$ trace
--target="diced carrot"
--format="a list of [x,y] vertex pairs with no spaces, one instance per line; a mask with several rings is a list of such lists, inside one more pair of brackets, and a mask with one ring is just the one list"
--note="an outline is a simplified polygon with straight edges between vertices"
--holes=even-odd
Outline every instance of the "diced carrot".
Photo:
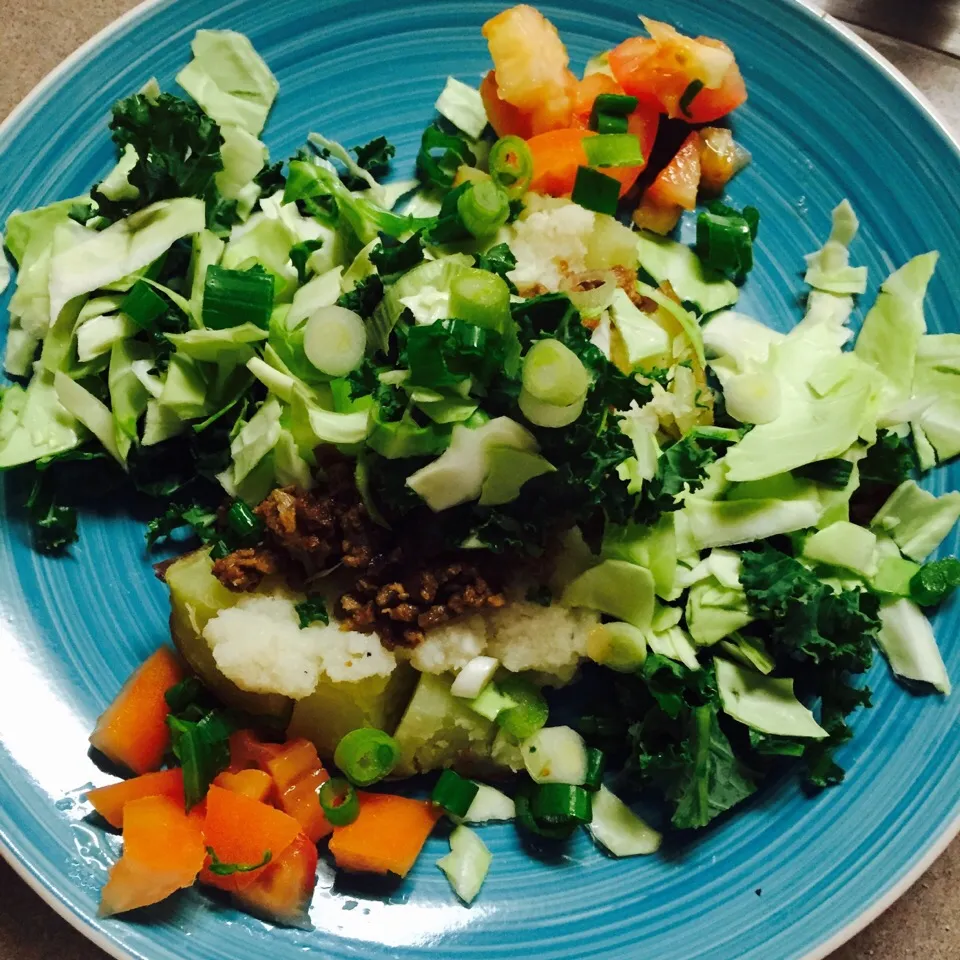
[[332,828],[324,815],[318,799],[318,789],[329,777],[318,756],[315,746],[304,738],[285,743],[283,751],[266,761],[265,766],[276,784],[280,809],[297,819],[304,833],[314,842],[329,834]]
[[[273,807],[213,784],[208,792],[206,817],[204,823],[206,842],[221,863],[248,866],[260,863],[268,851],[272,860],[281,855],[301,831],[300,824],[291,816]],[[210,871],[207,864],[200,874],[200,881],[232,892],[249,886],[264,870],[265,866],[255,870],[220,876]]]
[[703,142],[699,133],[695,131],[689,134],[668,166],[660,172],[647,191],[646,196],[649,201],[659,207],[669,207],[676,205],[688,210],[695,209],[701,174],[700,156],[702,151]]
[[235,772],[225,771],[218,775],[213,782],[218,786],[263,803],[268,801],[274,786],[273,780],[269,774],[262,770],[248,769]]
[[529,117],[516,107],[500,98],[497,86],[495,73],[492,69],[486,75],[480,85],[480,92],[489,122],[498,136],[516,135],[525,139],[531,136],[531,126]]
[[165,699],[166,692],[184,677],[183,669],[176,655],[170,648],[161,647],[136,670],[98,721],[96,728],[90,737],[90,743],[111,760],[139,774],[159,769],[170,742],[170,736],[166,721],[169,712]]
[[361,793],[360,794],[360,811],[357,819],[347,826],[335,828],[328,846],[338,866],[348,870],[381,874],[392,873],[404,878],[409,872],[440,815],[438,808],[430,803],[387,794]]
[[180,807],[184,807],[183,769],[177,768],[148,774],[89,791],[87,798],[97,812],[112,826],[118,828],[123,827],[123,813],[125,805],[132,801],[145,797],[166,796],[178,803]]
[[187,816],[182,804],[167,796],[151,796],[129,801],[124,808],[123,856],[113,868],[102,892],[100,909],[101,915],[108,916],[159,902],[179,889],[190,886],[196,879],[206,856],[203,834],[197,819]]
[[[588,166],[588,160],[583,143],[586,138],[596,136],[594,132],[581,129],[564,129],[541,134],[530,139],[527,143],[533,157],[534,172],[530,187],[533,191],[554,196],[569,196],[572,191],[579,166]],[[643,167],[605,167],[602,172],[621,183],[620,196],[624,195],[634,183]]]
[[283,854],[269,865],[252,884],[234,894],[234,900],[241,909],[275,922],[294,925],[302,923],[306,918],[306,911],[316,884],[318,856],[315,844],[305,834],[299,834]]

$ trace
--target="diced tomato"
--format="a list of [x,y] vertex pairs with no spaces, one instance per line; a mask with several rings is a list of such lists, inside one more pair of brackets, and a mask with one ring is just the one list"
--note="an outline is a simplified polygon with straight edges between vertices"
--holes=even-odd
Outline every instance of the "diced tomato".
[[89,742],[111,760],[139,774],[159,769],[170,742],[170,734],[166,723],[169,710],[165,701],[166,692],[184,678],[183,668],[174,651],[167,647],[161,647],[134,672],[99,719]]
[[290,925],[297,925],[303,922],[315,887],[318,856],[315,844],[305,834],[300,834],[279,858],[272,862],[252,884],[234,893],[234,900],[240,908],[268,920]]
[[717,195],[721,194],[728,183],[750,160],[750,154],[735,141],[729,128],[707,127],[700,131],[704,143],[701,155],[701,192]]
[[[215,853],[219,861],[225,864],[237,864],[248,867],[259,864],[268,851],[272,860],[280,857],[301,831],[299,823],[292,817],[276,808],[214,785],[208,792],[204,832],[207,844]],[[200,873],[201,882],[232,892],[243,889],[253,883],[268,865],[255,869],[224,876],[211,872],[209,862]]]
[[703,145],[701,135],[695,131],[690,133],[671,162],[657,177],[646,192],[646,198],[653,204],[662,208],[677,206],[687,210],[695,209],[701,174],[700,157]]
[[229,771],[234,773],[248,769],[255,769],[266,770],[265,763],[283,751],[285,745],[262,742],[251,730],[238,730],[230,736],[230,755],[231,759]]
[[108,916],[156,903],[178,890],[193,884],[206,856],[203,833],[199,821],[185,813],[182,804],[166,796],[149,796],[128,802],[124,809],[124,843],[122,856],[112,869],[108,880],[102,891],[100,909],[101,915]]
[[145,797],[164,796],[168,797],[183,807],[184,799],[183,773],[181,767],[168,770],[149,773],[114,784],[88,791],[87,798],[96,811],[113,827],[119,828],[123,827],[123,811],[126,805],[132,801]]
[[677,225],[683,213],[683,208],[678,205],[662,207],[651,202],[645,197],[641,203],[634,211],[632,217],[635,224],[640,228],[662,235],[670,233]]
[[274,788],[274,783],[272,778],[267,772],[256,769],[248,769],[235,772],[225,771],[218,775],[213,781],[215,785],[261,802],[268,802]]
[[602,73],[596,73],[588,76],[579,81],[574,102],[572,125],[582,129],[588,129],[590,116],[596,97],[602,94],[623,94],[623,90],[614,78]]
[[441,813],[438,807],[431,803],[388,794],[377,794],[360,792],[360,814],[351,824],[336,828],[330,841],[329,848],[338,866],[353,871],[383,874],[392,873],[404,878],[412,867]]
[[[626,40],[610,53],[609,62],[612,72],[626,93],[656,104],[672,118],[681,118],[695,124],[713,122],[740,106],[748,97],[741,73],[729,48],[720,41],[704,37],[692,38],[684,37],[665,25],[655,25],[666,29],[658,33],[659,39],[637,37]],[[687,93],[694,82],[704,85],[693,97]],[[655,22],[645,21],[649,26]]]
[[500,98],[497,86],[495,73],[491,70],[486,75],[480,85],[480,92],[485,108],[488,120],[499,138],[512,134],[526,139],[532,135],[530,118],[516,107]]
[[299,822],[304,833],[315,843],[332,831],[332,827],[328,822],[319,803],[318,794],[319,788],[329,777],[318,757],[315,745],[304,739],[290,741],[284,745],[285,749],[275,757],[267,761],[266,766],[276,785],[279,801],[279,807]]
[[532,135],[569,126],[578,81],[568,67],[569,57],[554,25],[531,5],[521,4],[501,12],[483,25],[482,32],[488,43],[494,65],[498,97],[516,108],[528,118]]
[[[570,195],[574,185],[578,167],[588,165],[588,159],[582,142],[589,137],[596,136],[594,132],[581,129],[554,130],[532,138],[527,142],[533,156],[534,172],[530,187],[533,191],[559,197]],[[600,171],[621,183],[620,196],[626,194],[638,177],[642,167],[610,167]]]

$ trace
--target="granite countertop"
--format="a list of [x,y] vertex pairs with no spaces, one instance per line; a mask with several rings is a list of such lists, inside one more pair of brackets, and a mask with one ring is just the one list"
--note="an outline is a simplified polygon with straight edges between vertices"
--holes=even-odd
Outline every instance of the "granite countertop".
[[[955,131],[960,131],[960,0],[808,0],[812,4],[851,21],[865,38],[908,75],[926,94]],[[135,4],[130,0],[75,0],[67,6],[59,0],[0,0],[0,119],[6,116],[40,79],[85,40]],[[960,957],[960,843],[958,839],[924,876],[897,904],[829,959],[834,960],[956,960]],[[40,901],[4,862],[0,863],[0,960],[100,960],[105,956]],[[864,29],[872,26],[884,33]]]

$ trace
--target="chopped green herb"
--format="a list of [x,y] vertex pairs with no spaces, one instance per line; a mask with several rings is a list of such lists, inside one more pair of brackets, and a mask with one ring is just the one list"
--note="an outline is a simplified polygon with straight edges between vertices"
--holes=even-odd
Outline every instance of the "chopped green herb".
[[704,84],[700,79],[695,79],[688,84],[681,96],[678,104],[681,112],[687,118],[691,118],[690,108],[694,100],[697,96],[704,88]]
[[207,868],[209,872],[217,876],[226,877],[241,873],[249,873],[261,869],[270,863],[272,859],[272,851],[266,850],[260,862],[251,864],[225,863],[219,860],[213,847],[207,845],[206,850],[212,861]]
[[329,624],[329,616],[324,598],[317,596],[311,596],[294,607],[299,618],[300,629],[304,629],[315,623]]

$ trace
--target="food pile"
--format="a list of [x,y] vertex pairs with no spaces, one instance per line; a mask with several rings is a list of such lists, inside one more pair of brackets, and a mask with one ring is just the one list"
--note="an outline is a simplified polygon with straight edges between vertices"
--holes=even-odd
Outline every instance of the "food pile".
[[[843,781],[834,751],[852,736],[847,717],[871,698],[861,679],[879,645],[898,678],[948,693],[950,684],[926,614],[960,584],[960,560],[930,559],[960,517],[960,493],[931,495],[914,478],[960,452],[960,334],[927,334],[922,304],[938,255],[919,254],[886,279],[854,342],[848,323],[868,278],[855,260],[856,214],[841,202],[823,246],[807,258],[805,316],[787,335],[733,310],[753,264],[760,212],[723,201],[725,186],[750,160],[724,121],[748,96],[733,53],[719,40],[686,37],[656,20],[575,75],[555,27],[525,4],[483,25],[494,66],[476,88],[450,77],[421,140],[414,180],[383,182],[395,152],[384,136],[349,150],[317,133],[289,160],[271,164],[261,136],[279,84],[243,35],[201,30],[178,82],[190,99],[161,92],[154,82],[115,106],[110,126],[119,162],[89,194],[9,217],[5,242],[18,267],[7,345],[0,423],[0,467],[34,471],[27,507],[38,550],[60,554],[78,539],[72,491],[125,489],[163,504],[146,537],[183,554],[156,566],[170,591],[172,640],[139,668],[98,723],[91,744],[134,777],[89,792],[91,806],[124,836],[123,853],[102,893],[106,915],[154,903],[195,882],[227,891],[241,908],[281,923],[304,924],[316,876],[317,844],[341,869],[405,877],[441,817],[453,821],[449,854],[438,863],[465,904],[477,896],[492,859],[475,825],[511,819],[535,843],[562,843],[581,825],[613,857],[655,853],[662,836],[628,805],[652,796],[663,828],[700,829],[753,795],[768,775],[791,763],[815,789]],[[391,795],[387,779],[430,774],[425,800]],[[699,201],[694,248],[667,236]]]

